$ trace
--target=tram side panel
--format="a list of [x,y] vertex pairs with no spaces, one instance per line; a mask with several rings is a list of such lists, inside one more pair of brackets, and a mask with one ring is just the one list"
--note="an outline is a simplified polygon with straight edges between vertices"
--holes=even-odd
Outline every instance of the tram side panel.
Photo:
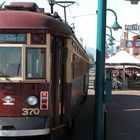
[[[67,90],[67,102],[66,106],[67,114],[67,121],[69,124],[70,125],[74,125],[70,123],[72,123],[75,117],[76,113],[77,110],[79,105],[83,98],[86,94],[88,85],[88,74],[85,73],[85,60],[80,58],[78,55],[79,54],[74,53],[74,47],[71,45],[72,43],[70,39],[68,42],[68,48],[67,65],[67,69],[66,67],[67,72],[65,73],[67,73],[66,77],[67,85],[66,92]],[[69,126],[71,127],[73,126]]]
[[[72,33],[71,29],[67,25],[62,22],[56,20],[51,17],[36,11],[32,12],[21,8],[23,4],[23,7],[30,3],[16,3],[14,6],[9,6],[10,9],[15,8],[20,6],[21,10],[4,10],[4,9],[0,12],[1,22],[0,21],[1,29],[0,27],[1,34],[0,53],[1,51],[0,59],[2,64],[0,70],[2,71],[0,77],[0,103],[1,107],[0,120],[0,137],[12,137],[44,135],[50,135],[50,133],[58,131],[64,126],[65,122],[68,122],[71,127],[71,122],[74,117],[77,108],[80,101],[83,96],[84,82],[84,75],[83,62],[81,58],[77,55],[76,50],[84,50],[78,46],[78,45],[74,48],[72,39],[65,38],[67,34],[69,37]],[[5,73],[6,65],[12,62],[12,60],[14,64],[15,59],[19,67],[21,67],[21,75],[16,68],[16,74]],[[62,62],[63,50],[66,47],[68,48],[67,59],[66,64]],[[65,44],[65,39],[68,39],[67,46],[63,45]],[[26,22],[21,22],[21,19],[25,19]],[[31,3],[31,5],[35,6],[35,3]],[[79,42],[75,40],[75,45]],[[30,20],[35,19],[37,20]]]

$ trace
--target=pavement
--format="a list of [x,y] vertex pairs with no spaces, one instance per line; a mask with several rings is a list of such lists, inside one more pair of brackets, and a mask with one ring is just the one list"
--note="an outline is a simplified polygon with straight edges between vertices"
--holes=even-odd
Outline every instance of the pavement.
[[112,94],[112,102],[108,103],[106,103],[106,107],[107,111],[106,116],[106,133],[107,131],[106,137],[107,135],[106,140],[140,140],[140,91],[138,90],[136,91],[127,90],[123,91],[114,91]]
[[94,94],[94,90],[92,89],[90,90],[89,90],[87,98],[81,103],[77,113],[76,118],[75,128],[73,132],[66,136],[64,140],[93,140],[94,128],[93,130],[94,126],[94,101],[95,97]]
[[[140,91],[128,91],[124,90],[126,91],[113,91],[112,94],[112,102],[106,103],[105,104],[107,112],[106,113],[106,139],[104,140],[140,140]],[[94,90],[89,90],[89,93],[86,100],[82,102],[78,111],[76,119],[76,126],[73,133],[69,135],[64,139],[66,140],[94,140],[94,114],[95,104],[94,100],[95,98],[94,94]]]

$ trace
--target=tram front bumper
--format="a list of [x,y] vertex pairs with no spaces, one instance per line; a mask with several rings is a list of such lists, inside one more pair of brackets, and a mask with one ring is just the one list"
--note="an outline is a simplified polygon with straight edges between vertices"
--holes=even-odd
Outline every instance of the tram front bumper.
[[29,136],[46,135],[50,133],[50,128],[47,126],[46,121],[47,123],[47,118],[45,117],[0,117],[0,137],[12,137]]
[[28,130],[0,130],[0,137],[20,137],[29,136],[33,136],[46,135],[50,133],[50,129],[48,128],[46,129],[42,129]]

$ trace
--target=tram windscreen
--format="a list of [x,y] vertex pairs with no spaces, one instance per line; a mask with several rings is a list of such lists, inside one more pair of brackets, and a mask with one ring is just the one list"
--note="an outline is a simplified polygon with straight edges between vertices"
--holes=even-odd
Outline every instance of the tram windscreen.
[[8,76],[9,77],[14,77],[21,76],[21,69],[22,63],[21,65],[22,59],[21,61],[22,55],[22,48],[18,47],[0,47],[0,77]]
[[27,78],[45,78],[45,57],[46,57],[45,53],[46,49],[42,48],[28,48],[27,51],[27,75],[26,73]]

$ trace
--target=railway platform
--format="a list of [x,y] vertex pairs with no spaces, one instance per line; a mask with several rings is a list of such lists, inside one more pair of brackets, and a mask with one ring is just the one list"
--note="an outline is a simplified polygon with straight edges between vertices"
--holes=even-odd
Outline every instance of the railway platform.
[[117,91],[113,92],[112,97],[112,102],[107,104],[106,105],[107,111],[106,118],[106,132],[107,132],[106,136],[106,140],[140,140],[140,131],[139,133],[140,127],[140,90],[127,90],[123,91]]
[[81,104],[79,109],[78,110],[75,123],[75,128],[73,132],[72,130],[72,133],[65,135],[67,136],[63,139],[65,140],[93,140],[93,136],[94,128],[93,130],[94,122],[94,98],[95,98],[94,94],[94,90],[92,89],[91,88],[88,92],[88,96],[87,97]]
[[[112,102],[106,103],[106,111],[107,109],[106,116],[106,135],[105,140],[140,140],[140,131],[139,133],[140,127],[140,92],[139,90],[135,91],[129,90],[126,90],[122,91],[113,91],[112,94]],[[89,93],[86,100],[80,105],[80,109],[78,111],[76,121],[76,126],[73,132],[65,137],[65,140],[94,140],[94,106],[95,102],[94,101],[95,97],[94,94],[94,90],[90,89],[92,90],[89,90]]]

